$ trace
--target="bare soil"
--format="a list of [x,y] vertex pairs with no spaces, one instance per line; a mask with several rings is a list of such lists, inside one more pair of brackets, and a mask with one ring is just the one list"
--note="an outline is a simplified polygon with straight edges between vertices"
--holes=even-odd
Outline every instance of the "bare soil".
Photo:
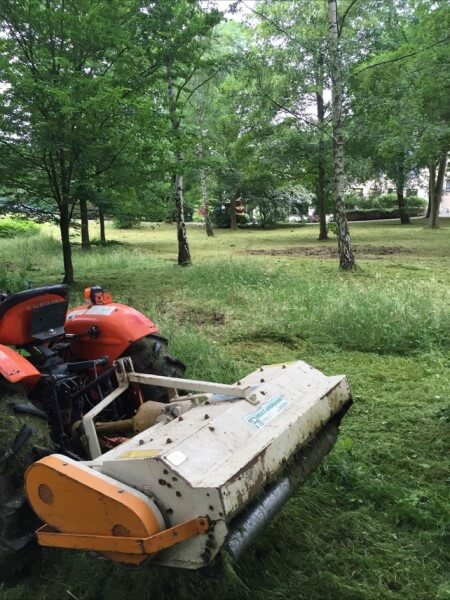
[[[296,246],[282,249],[254,249],[246,250],[246,254],[257,255],[284,256],[308,256],[320,258],[335,258],[339,255],[337,247],[323,246]],[[402,246],[382,246],[360,245],[355,245],[353,248],[355,254],[369,256],[367,257],[384,256],[398,254],[411,254],[412,252],[409,248]]]

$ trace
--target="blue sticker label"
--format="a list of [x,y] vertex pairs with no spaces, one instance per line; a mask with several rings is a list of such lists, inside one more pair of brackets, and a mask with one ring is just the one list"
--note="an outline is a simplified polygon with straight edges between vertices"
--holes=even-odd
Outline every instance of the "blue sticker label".
[[288,408],[289,404],[288,400],[281,396],[274,396],[255,411],[244,416],[245,421],[255,428],[259,430],[263,428],[267,425],[274,419]]

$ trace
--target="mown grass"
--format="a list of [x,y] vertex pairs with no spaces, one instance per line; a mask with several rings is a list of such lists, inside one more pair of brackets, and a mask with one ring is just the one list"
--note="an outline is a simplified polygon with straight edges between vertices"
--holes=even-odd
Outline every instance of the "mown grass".
[[[347,373],[355,402],[342,425],[340,438],[332,453],[303,488],[294,497],[238,565],[221,564],[202,573],[155,568],[128,569],[78,553],[47,551],[30,575],[0,590],[4,600],[36,598],[123,599],[271,599],[446,600],[450,598],[448,543],[450,390],[449,385],[449,225],[433,233],[417,222],[406,229],[391,223],[352,225],[354,243],[403,247],[409,251],[373,259],[360,258],[356,274],[339,274],[335,260],[303,257],[245,255],[247,249],[316,246],[317,228],[313,227],[265,231],[220,232],[212,241],[198,228],[189,229],[194,265],[186,270],[174,266],[175,242],[173,227],[148,225],[134,232],[111,231],[109,235],[126,243],[120,247],[96,248],[89,254],[74,250],[77,281],[71,300],[79,303],[83,286],[98,283],[113,291],[114,296],[150,314],[170,339],[172,351],[189,365],[189,376],[231,382],[261,364],[301,358],[328,374]],[[58,245],[50,238],[40,237],[32,241],[0,241],[0,260],[10,265],[5,272],[15,287],[23,275],[31,285],[58,280],[61,270]]]

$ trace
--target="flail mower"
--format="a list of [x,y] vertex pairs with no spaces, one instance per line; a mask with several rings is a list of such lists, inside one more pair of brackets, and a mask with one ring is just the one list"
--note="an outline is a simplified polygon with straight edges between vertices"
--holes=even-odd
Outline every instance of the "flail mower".
[[38,546],[90,550],[119,563],[138,565],[150,558],[157,564],[194,569],[211,564],[222,549],[237,559],[334,445],[341,419],[352,401],[345,376],[328,377],[303,362],[263,366],[232,385],[184,379],[185,365],[167,352],[167,340],[160,336],[157,327],[145,316],[129,306],[113,302],[110,294],[95,286],[85,291],[85,304],[68,310],[68,286],[53,285],[0,296],[0,575],[5,578],[23,568]]

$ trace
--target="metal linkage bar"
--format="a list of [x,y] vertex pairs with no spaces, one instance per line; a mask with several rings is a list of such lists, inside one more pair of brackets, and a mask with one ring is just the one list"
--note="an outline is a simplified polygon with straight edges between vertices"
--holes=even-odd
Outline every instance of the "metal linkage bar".
[[115,363],[116,376],[120,385],[97,404],[87,413],[83,416],[82,421],[85,434],[88,442],[90,457],[93,459],[98,458],[102,454],[94,422],[95,417],[99,414],[110,404],[124,392],[129,386],[128,375],[126,369],[127,367],[132,368],[131,360],[121,359]]
[[[102,454],[94,421],[99,414],[128,388],[130,383],[137,383],[143,385],[151,385],[174,389],[181,389],[190,392],[196,392],[212,394],[226,395],[228,400],[239,399],[244,399],[253,404],[255,401],[252,386],[230,385],[205,381],[153,375],[134,372],[131,359],[127,358],[116,360],[114,367],[119,386],[91,409],[82,419],[85,434],[88,442],[91,460],[97,458]],[[188,396],[180,398],[191,400]]]
[[175,388],[182,389],[187,391],[229,395],[230,397],[243,398],[247,398],[252,389],[251,386],[229,385],[197,380],[192,380],[180,378],[159,376],[132,372],[127,374],[128,381],[145,385],[154,385],[169,388]]

